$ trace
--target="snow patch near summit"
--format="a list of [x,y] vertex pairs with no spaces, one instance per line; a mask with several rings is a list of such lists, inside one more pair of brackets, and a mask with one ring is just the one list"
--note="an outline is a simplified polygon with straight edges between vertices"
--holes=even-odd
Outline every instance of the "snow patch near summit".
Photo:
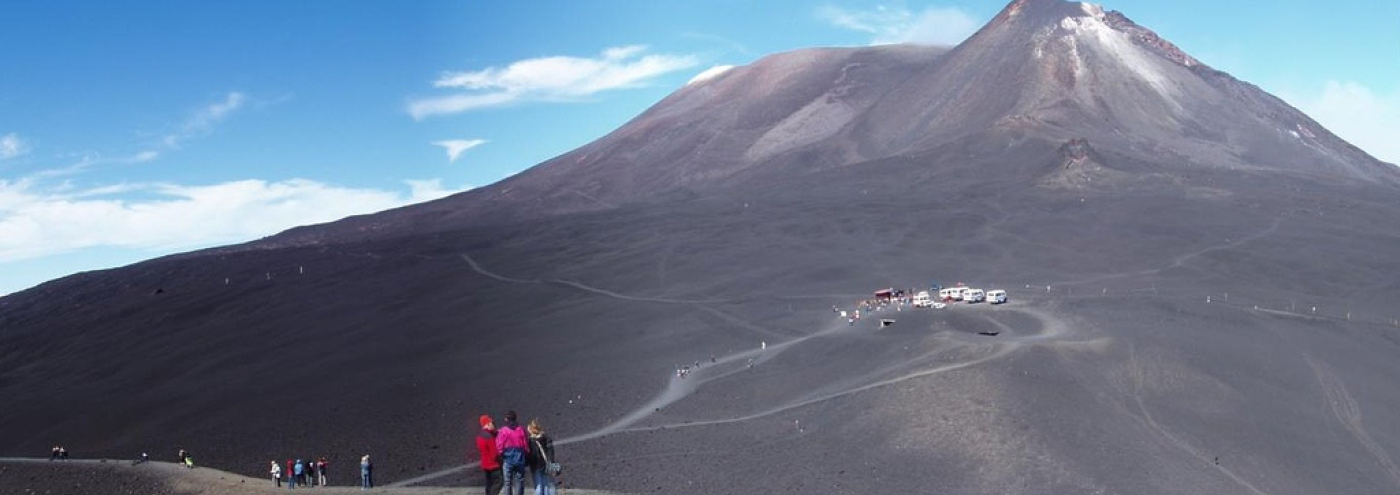
[[1087,43],[1100,48],[1100,52],[1108,54],[1139,77],[1167,100],[1179,108],[1178,98],[1180,93],[1176,84],[1161,69],[1154,61],[1154,57],[1147,53],[1134,43],[1130,37],[1106,24],[1103,19],[1103,11],[1093,4],[1081,4],[1082,8],[1091,15],[1084,17],[1067,17],[1061,20],[1058,27],[1075,35],[1080,41],[1077,45],[1083,49]]

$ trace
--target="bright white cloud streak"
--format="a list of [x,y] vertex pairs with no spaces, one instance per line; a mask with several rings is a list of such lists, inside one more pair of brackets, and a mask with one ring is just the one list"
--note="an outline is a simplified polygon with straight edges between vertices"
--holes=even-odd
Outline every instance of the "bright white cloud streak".
[[[406,181],[411,193],[340,187],[308,180],[297,179],[277,182],[247,180],[202,186],[167,184],[130,184],[78,191],[40,191],[31,181],[0,181],[0,263],[48,256],[89,248],[114,247],[166,251],[247,241],[280,232],[291,227],[331,221],[353,215],[374,212],[438,198],[464,190],[444,188],[439,180]],[[138,200],[113,197],[137,192]]]
[[1291,95],[1284,97],[1329,130],[1379,159],[1395,164],[1400,164],[1400,141],[1395,138],[1400,135],[1400,86],[1391,89],[1389,93],[1375,91],[1360,83],[1334,80],[1326,82],[1320,94],[1300,97]]
[[29,146],[17,133],[9,133],[0,138],[0,160],[5,160],[14,158],[23,155],[29,151]]
[[976,18],[961,9],[931,7],[915,12],[903,7],[880,6],[873,10],[863,11],[849,10],[841,7],[826,5],[817,10],[818,17],[838,27],[871,34],[871,45],[906,43],[952,46],[960,43],[976,31],[980,25]]
[[445,73],[433,83],[435,87],[456,90],[457,94],[414,100],[409,103],[408,111],[416,120],[435,115],[450,114],[525,101],[572,101],[605,91],[645,86],[658,76],[693,67],[699,63],[697,58],[688,55],[646,54],[645,46],[625,46],[605,49],[599,56],[592,58],[557,56],[521,60],[504,67],[489,67],[481,70]]
[[444,140],[432,142],[431,144],[444,148],[449,158],[449,163],[455,162],[460,155],[465,151],[475,147],[486,143],[488,141],[481,139],[456,139],[452,140]]
[[220,101],[215,102],[198,109],[173,132],[166,135],[162,141],[168,148],[177,149],[185,141],[209,133],[219,123],[244,106],[247,101],[246,96],[239,92],[230,92]]
[[734,68],[734,65],[715,65],[701,72],[689,80],[685,85],[689,85],[709,80],[725,73]]

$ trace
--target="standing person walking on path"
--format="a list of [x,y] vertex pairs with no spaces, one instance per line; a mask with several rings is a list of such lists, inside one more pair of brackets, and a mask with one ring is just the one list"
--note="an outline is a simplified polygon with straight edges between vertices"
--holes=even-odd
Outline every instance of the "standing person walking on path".
[[529,452],[528,463],[532,473],[536,495],[556,495],[556,487],[551,466],[556,465],[552,440],[546,433],[544,428],[537,418],[531,421],[527,428],[529,435]]
[[496,448],[501,451],[502,463],[502,471],[507,495],[524,495],[524,478],[526,467],[526,459],[528,452],[528,441],[525,431],[517,422],[516,412],[512,410],[505,413],[505,425],[498,429],[496,437]]
[[295,465],[292,459],[288,459],[286,462],[286,467],[285,471],[287,479],[289,489],[295,489],[297,480],[297,477],[293,474]]
[[361,464],[362,490],[366,490],[373,487],[372,476],[372,465],[369,454],[365,454],[361,459]]
[[274,481],[276,487],[281,488],[281,479],[282,471],[280,466],[274,459],[271,463],[271,471],[270,469],[271,476]]
[[483,472],[485,492],[486,495],[498,495],[502,488],[502,475],[501,456],[496,444],[495,426],[492,418],[488,415],[483,415],[478,418],[481,428],[476,439],[476,445],[480,459],[480,466]]
[[328,463],[325,457],[321,457],[316,463],[317,468],[317,472],[319,479],[319,486],[326,486],[326,470],[328,466]]

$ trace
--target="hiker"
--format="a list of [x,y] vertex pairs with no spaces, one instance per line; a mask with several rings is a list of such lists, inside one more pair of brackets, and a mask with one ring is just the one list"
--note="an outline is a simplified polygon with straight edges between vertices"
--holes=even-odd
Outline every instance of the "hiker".
[[271,476],[274,481],[276,487],[281,488],[281,479],[282,471],[280,466],[274,459],[270,464],[270,470]]
[[185,461],[188,454],[186,450],[180,449],[178,453],[178,457],[177,464],[184,465]]
[[557,495],[553,475],[558,473],[551,472],[552,467],[558,465],[555,460],[552,438],[547,435],[544,428],[537,418],[531,420],[527,428],[529,435],[529,449],[528,464],[531,470],[535,489],[535,495]]
[[305,475],[305,471],[306,467],[301,459],[297,459],[294,465],[293,476],[297,478],[298,483],[302,484],[303,486],[307,486]]
[[60,460],[64,461],[68,460],[68,452],[65,447],[60,446],[58,451]]
[[485,495],[499,495],[503,485],[501,459],[501,455],[496,446],[496,439],[495,426],[492,418],[488,415],[483,415],[478,418],[481,428],[476,439],[476,444],[480,459],[480,466],[484,474]]
[[362,490],[366,490],[373,487],[372,476],[372,465],[369,454],[365,454],[361,459],[361,464]]
[[184,459],[184,463],[185,467],[192,470],[195,466],[192,456],[187,454]]
[[286,469],[285,471],[287,476],[288,488],[291,489],[295,489],[296,485],[297,479],[293,474],[294,470],[294,463],[290,458],[286,462]]
[[57,460],[59,458],[59,454],[61,447],[56,445],[52,448],[50,460],[51,461]]
[[507,495],[524,495],[524,477],[526,466],[526,458],[528,451],[528,443],[524,429],[517,422],[516,412],[512,410],[505,413],[505,424],[497,430],[495,442],[497,449],[501,452],[502,464],[502,473]]
[[328,462],[325,457],[321,457],[316,463],[316,469],[318,476],[318,481],[320,486],[327,486],[326,475],[326,470],[328,466]]

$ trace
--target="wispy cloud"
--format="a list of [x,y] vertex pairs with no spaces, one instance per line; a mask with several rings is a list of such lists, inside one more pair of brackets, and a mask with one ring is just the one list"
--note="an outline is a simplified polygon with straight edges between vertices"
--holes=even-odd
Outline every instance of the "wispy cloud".
[[449,158],[449,163],[454,163],[462,153],[467,150],[486,143],[487,141],[483,139],[455,139],[453,140],[443,140],[432,142],[431,144],[444,148]]
[[521,60],[504,67],[492,67],[471,71],[446,72],[433,83],[434,87],[455,90],[456,94],[414,100],[409,103],[408,112],[416,119],[437,115],[450,114],[526,101],[575,101],[600,92],[645,86],[659,76],[692,67],[700,63],[696,57],[687,55],[646,54],[646,46],[634,45],[608,48],[595,58],[556,56]]
[[1334,133],[1378,158],[1393,164],[1400,164],[1400,141],[1395,138],[1400,135],[1400,85],[1387,92],[1375,90],[1361,83],[1331,80],[1326,83],[1319,93],[1311,94],[1282,94],[1286,99]]
[[29,152],[29,145],[16,133],[13,132],[0,137],[0,160],[8,160],[25,154]]
[[902,6],[879,6],[872,10],[852,10],[832,5],[825,5],[817,9],[818,17],[838,27],[870,34],[872,45],[903,43],[942,45],[956,45],[975,32],[980,25],[976,18],[964,10],[948,7],[929,7],[916,12]]
[[465,190],[443,187],[440,180],[406,181],[408,192],[341,187],[314,181],[298,179],[283,181],[244,180],[211,185],[149,184],[124,184],[79,190],[41,187],[30,179],[15,181],[0,180],[0,263],[44,257],[89,248],[114,247],[164,251],[202,247],[256,239],[299,225],[319,223],[438,198]]
[[167,134],[162,138],[162,142],[167,148],[178,149],[185,141],[206,135],[211,132],[216,125],[223,121],[236,111],[243,107],[247,101],[246,95],[239,92],[231,92],[225,95],[223,99],[196,109],[188,118],[177,126],[175,130]]
[[727,72],[735,67],[732,65],[715,65],[701,72],[687,81],[686,85],[689,85],[705,81],[716,77]]

